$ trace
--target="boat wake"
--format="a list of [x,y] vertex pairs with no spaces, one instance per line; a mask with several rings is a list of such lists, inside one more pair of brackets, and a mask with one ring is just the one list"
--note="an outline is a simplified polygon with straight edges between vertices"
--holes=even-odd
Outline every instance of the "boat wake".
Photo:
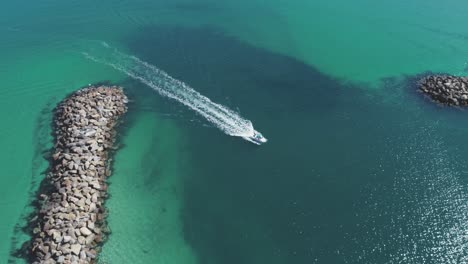
[[152,65],[137,58],[137,57],[125,54],[110,46],[102,41],[101,45],[103,50],[92,54],[89,52],[82,52],[85,57],[96,62],[105,64],[145,84],[155,90],[161,95],[175,100],[195,111],[228,135],[241,137],[245,138],[252,137],[256,132],[253,127],[252,122],[240,116],[239,114],[225,106],[212,102],[210,99],[196,91],[188,85],[183,82],[173,78],[165,72]]

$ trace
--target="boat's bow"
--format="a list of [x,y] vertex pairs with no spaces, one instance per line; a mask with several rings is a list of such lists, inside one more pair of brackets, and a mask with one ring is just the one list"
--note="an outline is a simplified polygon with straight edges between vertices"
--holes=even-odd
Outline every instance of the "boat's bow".
[[266,143],[268,140],[259,132],[255,130],[254,130],[252,135],[248,136],[243,136],[244,139],[253,143],[259,145]]

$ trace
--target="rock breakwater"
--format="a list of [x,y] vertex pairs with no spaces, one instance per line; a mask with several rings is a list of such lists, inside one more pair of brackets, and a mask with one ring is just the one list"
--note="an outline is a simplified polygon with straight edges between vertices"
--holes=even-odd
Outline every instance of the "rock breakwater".
[[120,118],[127,110],[126,104],[128,100],[121,88],[114,86],[110,87],[104,86],[96,87],[92,86],[80,90],[74,93],[60,104],[56,109],[54,120],[55,132],[55,147],[50,172],[45,180],[49,187],[40,194],[41,204],[33,231],[31,250],[32,263],[96,263],[101,243],[105,237],[106,229],[104,201],[107,196],[107,188],[106,179],[111,173],[110,168],[109,155],[115,140],[115,127],[118,123]]
[[468,77],[461,77],[446,75],[432,75],[422,78],[419,82],[419,89],[424,93],[431,97],[435,101],[447,105],[464,106],[468,106]]

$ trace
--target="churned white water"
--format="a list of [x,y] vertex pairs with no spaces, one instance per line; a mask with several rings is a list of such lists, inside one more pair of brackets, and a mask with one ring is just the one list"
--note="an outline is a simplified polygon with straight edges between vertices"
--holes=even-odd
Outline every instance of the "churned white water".
[[185,83],[172,77],[162,70],[134,56],[128,55],[123,53],[103,42],[101,45],[104,51],[94,54],[87,52],[82,52],[86,57],[96,62],[105,64],[115,69],[124,73],[130,77],[143,83],[155,90],[161,95],[175,100],[195,111],[221,130],[228,135],[233,136],[246,137],[254,135],[254,129],[251,121],[244,118],[234,111],[225,106],[215,103],[205,96],[201,94]]

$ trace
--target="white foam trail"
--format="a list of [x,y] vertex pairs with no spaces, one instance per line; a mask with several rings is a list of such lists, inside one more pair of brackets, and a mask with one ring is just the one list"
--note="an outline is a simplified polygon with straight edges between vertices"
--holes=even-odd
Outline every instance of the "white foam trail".
[[183,82],[173,78],[163,71],[150,64],[130,55],[125,54],[111,47],[106,43],[101,43],[105,51],[101,54],[96,55],[86,52],[82,52],[86,57],[94,61],[108,65],[147,85],[162,95],[180,102],[201,115],[225,133],[232,136],[239,136],[241,137],[253,135],[254,129],[251,121],[245,119],[232,110],[222,105],[213,102],[207,97],[202,95]]

